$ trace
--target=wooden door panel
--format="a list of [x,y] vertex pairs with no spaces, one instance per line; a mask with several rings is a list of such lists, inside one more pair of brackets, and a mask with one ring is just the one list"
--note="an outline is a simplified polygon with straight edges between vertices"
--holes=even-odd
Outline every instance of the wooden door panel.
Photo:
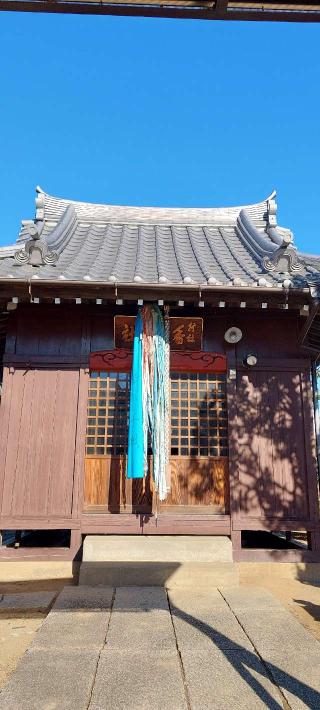
[[[152,476],[148,475],[145,480],[138,479],[126,480],[126,458],[128,431],[128,416],[130,396],[130,373],[118,370],[93,370],[90,376],[87,418],[84,499],[84,509],[115,513],[132,511],[150,513],[158,510],[180,512],[192,512],[221,513],[229,509],[226,377],[224,373],[212,371],[206,372],[171,372],[171,489],[167,499],[161,505],[153,489]],[[152,469],[152,456],[149,456],[149,469]],[[212,358],[208,353],[210,363]]]
[[126,477],[126,462],[124,456],[115,456],[114,455],[101,457],[95,456],[86,456],[85,463],[84,504],[85,509],[95,507],[105,510],[111,513],[126,512],[151,512],[152,508],[152,492],[150,486],[150,475],[145,481],[141,479],[129,480]]
[[190,457],[171,457],[171,490],[166,501],[163,502],[161,506],[167,508],[180,506],[213,508],[218,512],[225,512],[225,507],[228,507],[228,461],[226,458]]
[[[139,479],[127,480],[125,473],[125,462],[123,457],[107,456],[103,457],[85,457],[85,477],[84,500],[85,509],[96,507],[113,513],[129,511],[136,512],[151,512],[155,510],[157,504],[149,474],[145,480]],[[159,509],[168,511],[173,510],[196,509],[205,508],[210,512],[224,512],[228,505],[229,498],[228,489],[228,459],[203,458],[191,459],[187,457],[171,457],[171,491],[166,501],[158,505]],[[148,467],[152,466],[151,459]]]
[[304,434],[302,385],[300,373],[289,372],[269,373],[257,371],[243,374],[239,377],[237,389],[238,455],[238,467],[241,516],[252,518],[278,517],[302,519],[308,516],[307,501],[307,477],[306,454]]
[[9,419],[4,482],[1,515],[6,518],[42,517],[47,516],[63,517],[71,515],[78,391],[79,375],[78,371],[56,370],[17,370],[12,375],[12,395]]

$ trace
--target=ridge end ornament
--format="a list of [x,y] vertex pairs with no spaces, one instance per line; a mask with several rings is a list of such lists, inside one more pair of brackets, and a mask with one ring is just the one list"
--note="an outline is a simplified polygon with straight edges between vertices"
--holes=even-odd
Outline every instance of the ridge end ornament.
[[265,256],[263,259],[263,267],[269,272],[281,273],[298,274],[304,273],[304,268],[300,261],[297,253],[295,249],[289,248],[287,245],[276,250],[272,256]]
[[26,230],[29,236],[29,240],[25,242],[25,244],[23,248],[15,253],[14,258],[18,265],[28,264],[33,266],[48,265],[55,265],[58,260],[58,256],[57,252],[50,250],[47,243],[41,237],[42,225],[32,222],[26,225]]

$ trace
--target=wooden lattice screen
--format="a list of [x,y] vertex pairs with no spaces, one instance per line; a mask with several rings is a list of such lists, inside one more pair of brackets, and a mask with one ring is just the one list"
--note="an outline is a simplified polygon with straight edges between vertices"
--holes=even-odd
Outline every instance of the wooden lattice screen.
[[[171,456],[183,456],[228,457],[226,389],[226,375],[217,373],[205,374],[199,373],[185,374],[172,372],[171,377]],[[130,386],[130,373],[100,372],[91,372],[89,390],[86,447],[86,455],[120,455],[126,453],[127,444]]]
[[130,374],[118,372],[91,372],[90,376],[87,423],[86,448],[86,455],[118,455],[126,453],[128,429],[130,387]]
[[223,457],[228,455],[226,393],[226,378],[224,374],[187,374],[171,373],[171,454],[182,456],[200,456]]

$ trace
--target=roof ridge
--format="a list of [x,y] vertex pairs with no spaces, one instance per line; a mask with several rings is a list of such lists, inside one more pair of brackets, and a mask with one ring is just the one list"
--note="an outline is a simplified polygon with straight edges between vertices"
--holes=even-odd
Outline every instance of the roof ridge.
[[221,218],[227,222],[234,223],[242,209],[246,209],[257,221],[265,222],[265,215],[269,210],[269,204],[273,202],[276,194],[275,190],[267,197],[260,201],[246,205],[199,207],[184,207],[121,205],[80,201],[50,195],[37,185],[36,210],[36,220],[59,221],[61,215],[69,205],[72,205],[81,221],[98,221],[105,222],[112,221],[122,223],[140,222],[146,224],[148,220],[152,222],[181,224],[186,227],[186,221],[189,225],[207,223]]

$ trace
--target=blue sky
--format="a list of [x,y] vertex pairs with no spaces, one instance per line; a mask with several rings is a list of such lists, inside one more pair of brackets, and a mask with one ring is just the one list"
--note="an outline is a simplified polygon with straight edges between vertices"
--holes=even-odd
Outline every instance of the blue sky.
[[185,206],[219,206],[255,202],[266,197],[275,186],[278,192],[279,224],[293,229],[299,249],[320,253],[319,232],[320,166],[320,25],[238,23],[6,13],[0,13],[0,108],[1,114],[0,157],[1,245],[15,241],[21,219],[34,217],[34,189],[37,183],[48,193],[74,199],[119,204]]

